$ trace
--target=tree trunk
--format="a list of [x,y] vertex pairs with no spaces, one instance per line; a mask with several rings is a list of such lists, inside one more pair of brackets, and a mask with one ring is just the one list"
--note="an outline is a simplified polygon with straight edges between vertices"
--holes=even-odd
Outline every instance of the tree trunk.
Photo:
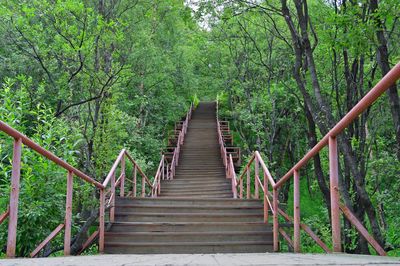
[[[375,14],[378,10],[378,0],[370,0],[370,8],[372,16],[375,21],[377,28],[376,32],[376,36],[378,41],[377,54],[377,61],[380,67],[383,76],[387,74],[390,70],[389,58],[388,47],[388,43],[385,34],[385,27],[384,22]],[[399,97],[396,84],[392,84],[387,91],[387,93],[390,105],[393,122],[396,134],[396,140],[397,144],[396,151],[397,157],[400,161],[400,108]]]
[[[294,70],[294,77],[307,105],[313,116],[314,120],[323,134],[335,125],[335,121],[331,107],[325,100],[321,92],[318,76],[308,33],[309,18],[308,13],[307,2],[302,0],[295,0],[296,11],[301,34],[299,34],[293,22],[292,15],[287,5],[287,0],[281,0],[282,12],[291,34],[293,47],[296,58]],[[375,239],[382,245],[384,242],[377,220],[374,208],[367,192],[366,192],[364,180],[358,168],[351,144],[345,132],[343,132],[339,139],[339,146],[344,155],[344,159],[347,161],[357,189],[357,193],[360,197],[360,201],[368,216]],[[318,108],[313,107],[312,99],[306,89],[306,82],[300,72],[301,67],[306,64],[310,72],[314,94]],[[306,61],[302,60],[305,56]],[[302,69],[307,69],[303,67]]]

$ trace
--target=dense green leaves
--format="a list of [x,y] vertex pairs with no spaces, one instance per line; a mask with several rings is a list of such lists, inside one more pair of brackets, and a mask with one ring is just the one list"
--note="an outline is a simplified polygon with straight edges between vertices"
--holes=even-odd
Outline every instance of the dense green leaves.
[[[336,122],[381,78],[382,59],[385,55],[380,52],[385,43],[377,37],[381,31],[386,39],[387,63],[391,66],[399,60],[399,4],[397,0],[379,1],[379,7],[372,9],[374,0],[358,1],[202,1],[198,3],[168,0],[102,1],[85,0],[4,1],[0,3],[0,118],[99,181],[103,180],[120,150],[126,147],[150,177],[154,172],[172,125],[184,115],[191,101],[219,99],[221,116],[230,119],[236,144],[241,146],[245,159],[256,149],[262,153],[275,178],[281,177]],[[398,196],[400,167],[398,153],[400,139],[395,137],[393,103],[383,97],[348,128],[344,139],[355,161],[353,169],[344,155],[340,157],[342,190],[347,205],[357,210],[360,202],[355,173],[359,176],[373,206],[379,231],[383,233],[385,248],[398,255],[400,240],[396,229],[400,226]],[[24,149],[18,244],[18,255],[24,256],[63,220],[65,199],[65,172],[28,149]],[[325,207],[330,194],[323,190],[328,183],[328,164],[327,151],[323,150],[318,158],[302,169],[302,219],[312,227],[323,240],[330,242],[329,215]],[[77,180],[74,184],[74,234],[87,218],[87,213],[96,208],[97,196],[94,189]],[[5,210],[9,193],[11,149],[12,139],[0,134],[0,212]],[[355,230],[344,221],[344,247],[347,252],[366,252]],[[292,188],[290,182],[281,189],[281,202],[291,202]],[[366,215],[365,206],[356,213],[370,230],[372,218]],[[304,235],[304,251],[322,251]],[[0,251],[5,242],[5,223],[0,229]],[[305,29],[301,32],[301,12],[307,8]],[[59,238],[47,249],[56,251],[63,242]],[[293,28],[282,13],[286,2]],[[330,111],[323,113],[321,106],[322,101]],[[296,9],[296,3],[302,5],[303,9]],[[286,211],[293,211],[290,203]]]

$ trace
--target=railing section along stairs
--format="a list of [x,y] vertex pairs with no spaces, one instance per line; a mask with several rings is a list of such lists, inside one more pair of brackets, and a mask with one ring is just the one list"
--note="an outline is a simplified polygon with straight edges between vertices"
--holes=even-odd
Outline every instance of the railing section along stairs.
[[231,183],[226,177],[225,169],[219,152],[220,148],[218,142],[215,103],[200,103],[194,112],[190,122],[184,144],[181,149],[179,162],[173,179],[165,179],[161,181],[161,192],[157,198],[117,198],[114,223],[105,236],[105,253],[213,253],[236,252],[259,252],[272,251],[272,227],[263,223],[263,206],[260,200],[250,199],[238,200],[233,198]]
[[[341,202],[338,183],[338,157],[337,136],[394,83],[400,78],[400,62],[376,85],[308,153],[281,178],[273,178],[259,152],[255,152],[241,174],[236,175],[235,166],[240,165],[240,150],[234,147],[228,122],[218,119],[218,106],[214,103],[200,103],[195,112],[192,104],[184,119],[176,124],[173,135],[169,140],[169,146],[162,156],[157,170],[152,182],[125,149],[121,151],[103,183],[97,181],[72,166],[0,120],[0,130],[14,139],[10,196],[9,204],[5,212],[0,214],[0,224],[8,219],[7,258],[15,257],[17,233],[22,144],[35,151],[66,170],[66,194],[65,219],[31,252],[31,257],[38,256],[43,248],[62,231],[64,231],[64,255],[70,255],[71,240],[73,185],[74,178],[78,178],[94,186],[99,192],[99,209],[98,230],[93,233],[83,245],[82,252],[98,238],[99,253],[197,253],[254,252],[279,251],[282,239],[296,252],[301,252],[300,230],[304,231],[326,252],[341,252],[341,235],[340,212],[346,217],[375,250],[380,255],[386,255],[384,250],[349,209]],[[326,145],[329,149],[329,163],[331,202],[332,250],[306,225],[300,222],[300,169]],[[278,200],[279,188],[293,177],[293,218],[283,211]],[[126,173],[126,163],[132,164],[133,173]],[[279,215],[286,223],[279,222]]]

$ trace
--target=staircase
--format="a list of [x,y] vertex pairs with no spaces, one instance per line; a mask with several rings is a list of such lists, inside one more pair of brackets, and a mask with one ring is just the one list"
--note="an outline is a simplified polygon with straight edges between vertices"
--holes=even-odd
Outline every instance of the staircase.
[[261,252],[272,251],[272,227],[263,223],[263,205],[260,200],[246,199],[233,199],[230,180],[226,179],[225,170],[219,152],[215,113],[215,103],[200,103],[192,117],[182,150],[179,165],[176,170],[176,174],[173,180],[164,180],[161,184],[161,195],[157,198],[117,198],[115,205],[115,221],[105,236],[105,253],[155,254],[164,253],[218,253]]

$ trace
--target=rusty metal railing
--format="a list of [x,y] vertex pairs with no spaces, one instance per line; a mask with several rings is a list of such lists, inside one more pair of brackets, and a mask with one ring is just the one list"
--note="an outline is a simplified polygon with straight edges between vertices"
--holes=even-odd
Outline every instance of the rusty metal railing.
[[[171,180],[174,178],[175,174],[175,170],[179,163],[179,159],[180,155],[181,145],[183,145],[185,136],[187,132],[188,126],[188,124],[191,119],[192,114],[194,109],[194,105],[192,102],[187,113],[186,114],[185,119],[178,129],[177,125],[176,127],[175,125],[175,131],[178,135],[176,145],[174,148],[171,162],[166,165],[167,173],[166,175],[162,174],[163,179],[167,178],[165,179]],[[158,183],[160,183],[162,179],[158,179]]]
[[[369,107],[394,83],[400,78],[400,63],[398,63],[325,135],[313,148],[280,179],[274,180],[259,153],[255,152],[241,174],[238,179],[233,180],[236,176],[231,166],[227,167],[227,173],[232,179],[232,185],[234,197],[237,197],[237,190],[239,186],[239,197],[242,198],[244,193],[243,189],[244,177],[246,173],[246,198],[251,198],[251,193],[250,186],[251,182],[250,165],[254,162],[255,175],[254,184],[254,197],[259,198],[259,187],[261,187],[263,192],[264,210],[264,221],[268,223],[268,210],[271,210],[273,217],[273,241],[274,251],[279,251],[279,234],[281,234],[293,248],[295,252],[300,252],[300,229],[302,229],[319,245],[327,252],[331,252],[325,244],[305,225],[300,222],[300,169],[304,166],[327,145],[329,149],[329,159],[330,181],[332,242],[333,252],[341,252],[341,242],[340,211],[344,214],[349,221],[376,251],[380,255],[386,255],[385,251],[375,239],[369,234],[367,230],[351,211],[340,201],[339,183],[338,172],[339,174],[338,159],[337,136],[347,127],[363,112]],[[294,218],[290,217],[278,207],[278,192],[280,187],[292,177],[294,187],[293,202]],[[287,221],[293,223],[293,240],[279,227],[278,216],[281,215]],[[226,165],[230,165],[231,161],[221,147],[221,155]],[[261,165],[264,172],[263,183],[259,177],[259,165]],[[220,128],[218,127],[218,133],[220,136]],[[268,190],[270,186],[272,193]]]
[[8,225],[7,250],[6,255],[10,258],[15,257],[17,232],[18,212],[18,208],[20,181],[21,161],[22,144],[23,144],[55,163],[67,171],[67,185],[66,202],[65,221],[56,228],[31,254],[32,257],[36,256],[42,248],[58,234],[64,228],[64,254],[69,256],[70,252],[71,235],[72,205],[73,179],[76,176],[93,185],[101,191],[103,191],[104,187],[103,185],[61,159],[49,151],[43,148],[32,140],[0,120],[0,131],[4,132],[8,135],[14,138],[13,153],[12,166],[11,185],[10,200],[8,210],[0,216],[1,217],[0,222],[3,222],[7,217],[9,218]]
[[[180,147],[183,143],[189,121],[191,117],[193,109],[193,104],[191,104],[179,136],[178,144],[174,152],[173,160],[170,166],[166,161],[163,154],[153,182],[153,184],[126,149],[122,149],[102,184],[69,164],[49,151],[39,145],[29,138],[0,120],[0,131],[2,131],[14,139],[11,182],[11,188],[9,205],[6,211],[0,215],[0,225],[8,218],[7,257],[11,258],[15,257],[17,232],[19,191],[20,185],[21,159],[22,144],[42,155],[67,171],[67,178],[66,207],[64,223],[57,226],[44,241],[40,243],[30,255],[32,257],[36,257],[43,248],[64,229],[64,255],[70,255],[72,216],[73,180],[75,176],[94,186],[100,192],[99,203],[99,229],[93,233],[83,245],[82,249],[78,253],[83,252],[98,236],[99,240],[99,252],[104,252],[105,214],[106,207],[109,211],[109,222],[115,221],[115,200],[117,196],[116,188],[119,188],[119,197],[137,197],[137,173],[141,174],[141,190],[140,197],[150,196],[155,197],[160,194],[160,181],[169,175],[172,179],[179,160]],[[126,161],[130,162],[133,166],[132,180],[128,179],[126,173]],[[132,190],[125,195],[126,182],[132,183]],[[116,177],[118,167],[120,167],[120,174],[117,180]],[[150,189],[149,195],[146,194],[146,184]]]
[[[240,148],[238,147],[227,146],[225,142],[229,142],[233,146],[233,138],[230,133],[229,122],[227,121],[219,121],[219,103],[217,99],[216,106],[216,116],[217,130],[218,140],[220,148],[220,152],[223,163],[225,167],[226,177],[227,179],[231,179],[233,197],[237,199],[237,190],[236,188],[237,184],[235,170],[235,164],[233,158],[234,156],[237,163],[240,164]],[[224,132],[229,132],[230,138],[225,138]]]

